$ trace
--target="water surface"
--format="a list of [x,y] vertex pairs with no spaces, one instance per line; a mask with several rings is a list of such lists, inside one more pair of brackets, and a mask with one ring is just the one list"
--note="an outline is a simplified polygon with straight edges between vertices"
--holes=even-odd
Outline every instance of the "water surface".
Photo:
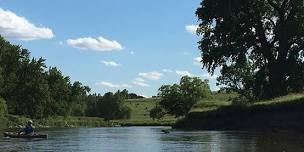
[[33,151],[37,152],[52,151],[62,151],[66,152],[73,151],[82,151],[91,152],[110,151],[151,152],[164,151],[185,152],[189,151],[202,152],[248,152],[295,151],[304,151],[304,137],[302,133],[280,132],[273,133],[257,132],[212,131],[189,131],[173,130],[168,134],[163,134],[160,130],[166,127],[120,127],[116,128],[84,128],[62,129],[50,129],[43,132],[49,134],[49,139],[22,139],[0,138],[0,152],[13,151]]

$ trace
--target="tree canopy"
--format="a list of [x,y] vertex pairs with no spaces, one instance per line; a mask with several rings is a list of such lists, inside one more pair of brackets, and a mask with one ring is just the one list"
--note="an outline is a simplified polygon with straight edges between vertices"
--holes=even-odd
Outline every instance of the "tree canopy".
[[[200,100],[210,95],[211,93],[207,80],[203,81],[200,78],[196,77],[183,76],[181,79],[179,84],[168,85],[164,85],[159,88],[159,91],[158,96],[161,97],[161,101],[159,103],[155,108],[150,111],[150,116],[153,118],[158,118],[162,117],[165,113],[173,115],[177,117],[186,115],[191,109],[193,105],[199,101]],[[160,107],[164,109],[162,111]]]
[[304,7],[303,0],[207,0],[203,0],[196,12],[199,22],[198,34],[202,36],[199,42],[199,48],[202,53],[202,62],[204,66],[210,73],[214,72],[215,68],[220,67],[222,75],[219,79],[219,83],[225,85],[227,88],[259,98],[268,98],[283,95],[292,91],[300,91],[304,90],[304,50]]
[[41,118],[58,115],[61,116],[94,116],[103,117],[107,119],[128,118],[130,111],[123,103],[124,99],[131,98],[142,98],[133,93],[129,94],[127,90],[119,91],[113,95],[106,94],[102,96],[99,94],[90,94],[90,87],[83,85],[80,81],[71,82],[69,77],[62,74],[60,70],[55,67],[46,67],[44,58],[31,58],[29,51],[17,45],[13,45],[0,36],[0,115],[2,115],[8,111],[9,114],[22,115],[28,116],[32,118]]

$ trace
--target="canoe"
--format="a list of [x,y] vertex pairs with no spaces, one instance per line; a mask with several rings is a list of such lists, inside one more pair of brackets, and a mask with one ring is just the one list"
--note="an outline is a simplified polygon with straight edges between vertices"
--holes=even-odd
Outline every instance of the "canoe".
[[48,135],[46,134],[36,134],[36,133],[34,134],[24,135],[12,132],[4,132],[4,137],[17,138],[29,138],[27,139],[34,138],[48,138]]

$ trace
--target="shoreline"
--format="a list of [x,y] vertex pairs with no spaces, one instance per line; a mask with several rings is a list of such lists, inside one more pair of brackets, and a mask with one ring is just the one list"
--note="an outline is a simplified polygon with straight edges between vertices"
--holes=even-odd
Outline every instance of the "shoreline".
[[[121,127],[142,126],[172,126],[174,122],[162,121],[152,121],[136,122],[132,122],[132,120],[116,120],[106,121],[102,119],[104,118],[90,117],[68,117],[56,116],[58,117],[54,117],[43,119],[33,119],[34,125],[35,127],[39,129],[56,128],[67,128],[96,127]],[[23,116],[13,115],[9,115],[6,118],[5,123],[6,124],[2,125],[2,128],[10,130],[16,130],[22,128],[30,118],[25,117]]]
[[173,128],[180,129],[208,130],[222,130],[251,131],[270,131],[287,130],[291,130],[304,131],[304,98],[302,97],[300,98],[285,102],[280,102],[268,104],[257,104],[250,106],[232,106],[234,105],[220,107],[214,110],[207,111],[203,112],[192,112],[188,114],[185,118],[178,121],[173,125]]

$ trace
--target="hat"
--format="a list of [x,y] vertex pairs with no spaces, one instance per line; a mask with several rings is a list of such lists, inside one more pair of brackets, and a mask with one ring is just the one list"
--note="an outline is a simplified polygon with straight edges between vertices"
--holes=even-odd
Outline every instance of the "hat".
[[29,120],[28,123],[32,124],[34,122],[31,120]]

